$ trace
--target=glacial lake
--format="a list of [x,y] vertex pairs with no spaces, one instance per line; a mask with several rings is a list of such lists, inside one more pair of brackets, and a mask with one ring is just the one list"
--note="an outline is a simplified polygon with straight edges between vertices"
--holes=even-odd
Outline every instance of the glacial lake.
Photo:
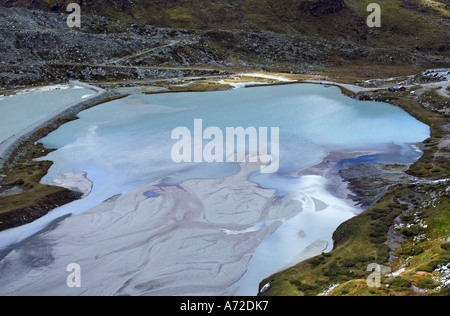
[[[78,120],[65,124],[42,140],[45,146],[58,149],[44,158],[55,162],[42,182],[50,184],[67,174],[84,174],[94,184],[91,193],[83,199],[59,208],[33,223],[0,233],[0,265],[0,294],[99,295],[256,295],[261,280],[285,267],[332,248],[332,233],[341,223],[362,211],[350,201],[336,197],[327,190],[327,179],[318,175],[293,176],[296,172],[317,164],[330,152],[345,152],[351,159],[354,152],[373,154],[372,162],[413,164],[421,155],[412,145],[429,137],[430,129],[401,109],[385,103],[357,101],[342,95],[338,88],[306,84],[299,84],[203,93],[172,93],[148,95],[138,93],[81,112]],[[176,127],[186,127],[193,132],[195,119],[202,119],[204,128],[213,126],[225,131],[227,127],[279,127],[279,170],[272,174],[261,174],[258,165],[230,163],[174,163],[171,156],[172,147],[177,141],[170,137]],[[82,284],[81,288],[68,288],[66,266],[76,262],[81,268]],[[73,215],[40,232],[50,224],[68,213]]]

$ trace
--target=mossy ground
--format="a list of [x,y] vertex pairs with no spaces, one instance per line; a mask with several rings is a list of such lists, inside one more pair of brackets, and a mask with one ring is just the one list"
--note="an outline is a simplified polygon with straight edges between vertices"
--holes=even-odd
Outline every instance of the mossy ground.
[[[382,278],[382,283],[380,288],[369,288],[365,279],[358,279],[343,283],[332,292],[331,295],[398,295],[402,296],[419,295],[448,295],[448,289],[436,289],[439,284],[433,279],[438,275],[434,271],[439,264],[450,262],[450,253],[448,249],[443,249],[443,246],[448,245],[448,236],[450,236],[450,198],[447,196],[439,201],[436,205],[424,208],[418,208],[414,211],[421,212],[421,216],[428,227],[422,231],[427,236],[427,240],[420,242],[415,241],[411,237],[409,241],[396,251],[398,258],[392,265],[393,271],[403,268],[406,270],[399,276]],[[411,284],[422,290],[422,292],[415,293],[411,289]]]

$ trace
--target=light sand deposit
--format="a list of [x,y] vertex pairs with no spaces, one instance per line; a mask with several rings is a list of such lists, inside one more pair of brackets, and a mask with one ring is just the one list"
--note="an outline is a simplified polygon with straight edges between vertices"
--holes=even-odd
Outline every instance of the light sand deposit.
[[[232,177],[207,180],[188,180],[177,186],[148,185],[107,201],[87,212],[64,220],[58,227],[13,250],[0,264],[0,293],[26,295],[182,295],[212,295],[233,294],[235,290],[233,286],[245,273],[252,254],[261,242],[278,228],[283,218],[294,216],[302,211],[301,204],[286,200],[286,207],[273,205],[275,191],[263,189],[246,179],[250,173],[260,168],[259,164],[243,164],[240,172]],[[66,283],[67,273],[66,268],[71,262],[81,265],[82,288],[67,288]],[[161,195],[151,198],[144,195],[148,190]],[[262,221],[269,222],[257,229],[251,228]]]

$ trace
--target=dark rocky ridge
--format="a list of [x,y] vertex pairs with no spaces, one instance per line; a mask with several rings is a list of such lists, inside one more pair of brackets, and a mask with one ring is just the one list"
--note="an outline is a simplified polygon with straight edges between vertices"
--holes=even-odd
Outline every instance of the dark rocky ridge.
[[[121,1],[82,1],[82,29],[69,29],[66,24],[65,6],[68,1],[0,1],[0,88],[5,88],[62,82],[73,79],[95,82],[110,81],[145,80],[178,77],[215,75],[238,69],[258,69],[270,71],[308,73],[335,67],[342,67],[358,65],[417,67],[444,66],[450,64],[450,56],[447,49],[440,49],[446,43],[447,31],[429,33],[425,42],[420,34],[408,31],[396,25],[383,31],[370,29],[354,7],[343,0],[327,1],[299,0],[289,4],[268,0],[268,6],[251,6],[247,0],[237,4],[231,1],[218,1],[220,8],[213,8],[210,1],[196,1],[199,11],[191,12],[185,1],[164,1],[148,0],[132,4]],[[189,21],[177,23],[181,11],[201,24],[192,25]],[[146,13],[145,3],[155,8],[153,14]],[[414,49],[416,42],[420,42],[420,49]],[[184,28],[172,28],[178,25]]]

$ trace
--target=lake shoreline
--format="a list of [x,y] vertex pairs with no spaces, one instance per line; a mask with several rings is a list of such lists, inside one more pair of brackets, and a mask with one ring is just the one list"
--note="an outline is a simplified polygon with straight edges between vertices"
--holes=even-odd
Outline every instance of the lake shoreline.
[[[37,141],[37,138],[41,138],[43,134],[42,131],[47,129],[49,126],[54,125],[59,126],[58,122],[64,121],[74,116],[81,111],[106,100],[112,96],[111,92],[109,92],[103,89],[77,81],[72,81],[69,83],[91,90],[95,92],[95,94],[76,102],[74,102],[54,112],[48,116],[29,126],[4,141],[0,145],[0,170],[4,166],[13,155],[24,143],[29,142]],[[13,159],[17,158],[17,154]]]
[[[45,156],[53,150],[44,148],[38,141],[67,122],[77,119],[76,114],[83,110],[122,96],[115,93],[87,84],[72,80],[69,84],[92,90],[94,94],[66,106],[54,112],[1,143],[0,148],[0,201],[7,204],[8,209],[0,213],[0,231],[2,231],[30,223],[40,218],[59,206],[67,204],[81,198],[83,194],[77,191],[61,187],[44,185],[39,182],[46,174],[53,162],[47,161],[36,162],[35,159]],[[61,89],[61,86],[51,86],[16,91],[20,94]],[[11,211],[11,205],[16,205],[15,209]]]

